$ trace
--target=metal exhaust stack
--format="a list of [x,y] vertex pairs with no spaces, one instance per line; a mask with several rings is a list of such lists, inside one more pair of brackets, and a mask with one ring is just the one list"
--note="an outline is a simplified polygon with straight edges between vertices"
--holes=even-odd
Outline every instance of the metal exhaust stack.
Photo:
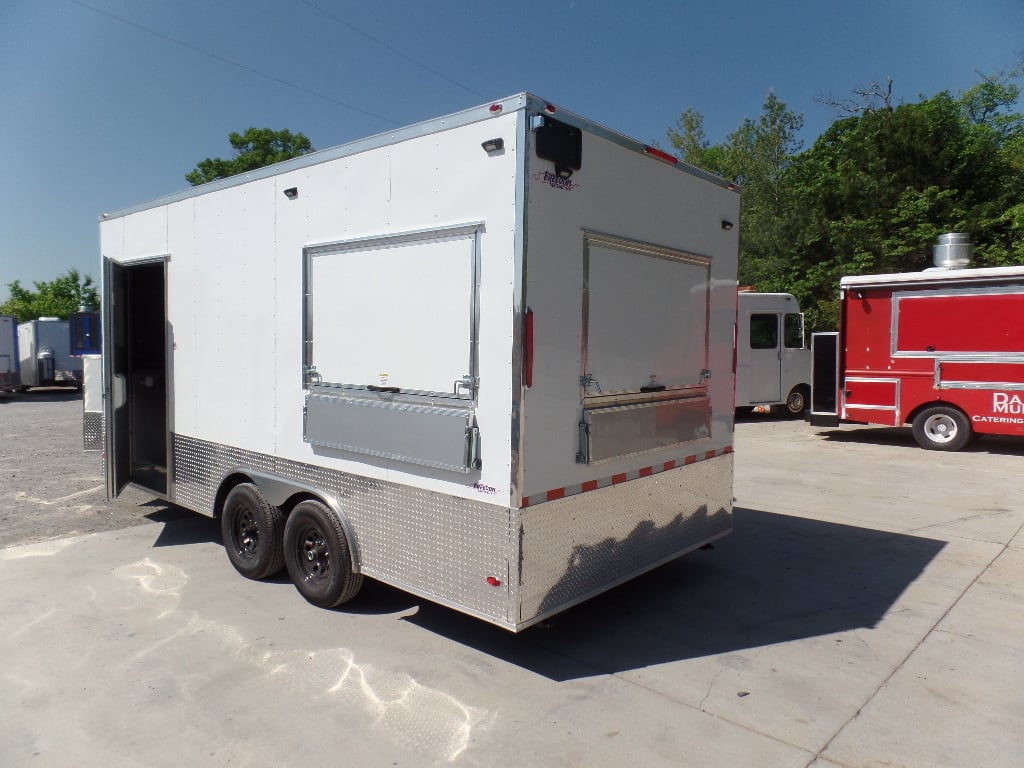
[[973,258],[973,245],[970,241],[970,235],[965,233],[948,233],[939,236],[938,242],[933,248],[933,262],[936,268],[945,269],[954,269],[967,267]]

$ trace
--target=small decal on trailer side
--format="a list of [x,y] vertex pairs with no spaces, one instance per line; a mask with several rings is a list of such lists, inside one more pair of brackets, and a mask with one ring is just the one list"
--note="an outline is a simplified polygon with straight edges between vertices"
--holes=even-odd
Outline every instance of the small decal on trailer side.
[[572,181],[571,178],[565,178],[549,171],[543,171],[533,174],[533,179],[549,185],[554,188],[566,191],[571,191],[581,185]]
[[486,485],[479,483],[474,483],[472,488],[478,492],[490,495],[497,494],[497,489],[491,486]]

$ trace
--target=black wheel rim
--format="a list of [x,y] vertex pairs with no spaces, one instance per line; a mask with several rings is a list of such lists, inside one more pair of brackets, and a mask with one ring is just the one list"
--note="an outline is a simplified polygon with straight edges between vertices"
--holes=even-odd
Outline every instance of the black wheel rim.
[[251,509],[246,507],[236,512],[233,529],[233,544],[236,552],[242,559],[252,559],[257,555],[259,548],[260,532],[257,520]]
[[330,574],[330,553],[322,532],[315,526],[307,525],[299,533],[296,539],[295,550],[296,559],[302,572],[304,582],[319,582],[327,580]]

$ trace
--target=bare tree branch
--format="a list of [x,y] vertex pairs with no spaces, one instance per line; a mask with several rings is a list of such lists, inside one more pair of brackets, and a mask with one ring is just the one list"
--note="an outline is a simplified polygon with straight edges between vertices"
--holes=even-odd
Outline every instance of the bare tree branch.
[[892,95],[894,82],[892,77],[888,77],[884,85],[877,81],[873,81],[865,87],[853,88],[852,92],[858,97],[854,99],[841,99],[828,94],[819,94],[815,101],[849,115],[855,115],[873,111],[883,110],[892,111],[893,107],[893,100]]

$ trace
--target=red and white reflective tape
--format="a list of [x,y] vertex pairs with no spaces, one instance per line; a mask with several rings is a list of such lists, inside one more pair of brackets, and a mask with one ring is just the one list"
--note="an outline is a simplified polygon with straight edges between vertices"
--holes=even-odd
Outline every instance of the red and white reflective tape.
[[732,445],[725,448],[687,456],[680,460],[672,460],[658,465],[654,465],[596,480],[587,481],[581,484],[553,489],[546,492],[523,497],[521,508],[535,505],[623,483],[628,481],[650,476],[709,459],[733,453]]

